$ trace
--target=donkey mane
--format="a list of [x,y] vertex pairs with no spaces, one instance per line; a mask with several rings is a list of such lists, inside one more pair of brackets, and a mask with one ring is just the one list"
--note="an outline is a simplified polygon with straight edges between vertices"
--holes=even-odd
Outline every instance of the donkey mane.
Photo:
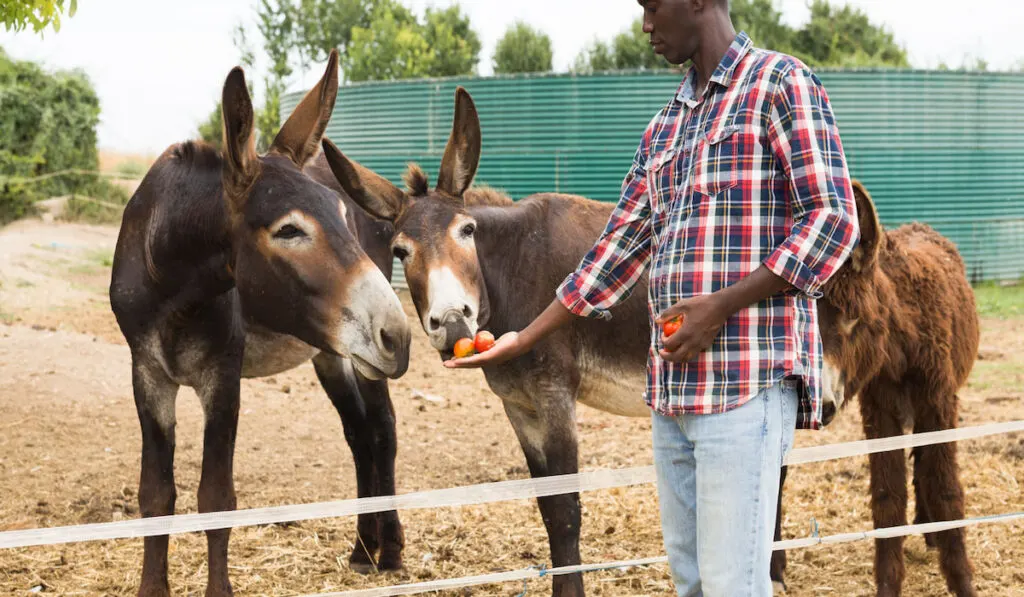
[[165,154],[171,158],[188,165],[194,165],[201,168],[210,167],[220,168],[222,161],[222,156],[220,151],[205,141],[196,139],[186,141],[172,145]]
[[[466,191],[464,197],[467,206],[485,206],[498,207],[515,205],[513,199],[503,192],[486,185],[476,185]],[[427,175],[418,164],[410,163],[403,177],[407,190],[415,197],[429,194],[429,179]]]

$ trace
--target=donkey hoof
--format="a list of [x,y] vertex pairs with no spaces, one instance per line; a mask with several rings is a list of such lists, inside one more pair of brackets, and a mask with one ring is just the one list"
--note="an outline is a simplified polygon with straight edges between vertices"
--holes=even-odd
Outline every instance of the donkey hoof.
[[401,552],[392,552],[387,550],[383,550],[379,560],[379,567],[382,572],[395,572],[403,569],[403,560]]
[[349,568],[360,574],[366,575],[374,573],[377,569],[377,565],[373,560],[372,556],[365,551],[360,545],[351,554],[349,560]]
[[148,584],[143,584],[140,588],[137,594],[137,597],[170,597],[169,585],[166,583],[152,583]]
[[783,582],[779,581],[772,581],[773,591],[773,595],[777,596],[786,594],[786,586]]
[[369,575],[375,572],[376,568],[372,563],[362,562],[358,562],[350,561],[349,565],[351,570],[352,570],[358,574],[365,575]]

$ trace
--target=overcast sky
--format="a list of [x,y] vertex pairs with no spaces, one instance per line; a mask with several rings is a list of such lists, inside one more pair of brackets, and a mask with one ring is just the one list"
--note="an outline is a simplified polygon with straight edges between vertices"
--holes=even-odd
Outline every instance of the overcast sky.
[[[100,147],[124,151],[158,153],[170,144],[192,135],[198,121],[210,113],[227,73],[240,57],[232,42],[232,29],[237,22],[250,22],[257,0],[80,0],[75,18],[65,18],[60,33],[47,32],[43,38],[28,31],[17,34],[0,31],[0,45],[15,58],[40,61],[52,68],[80,67],[89,74],[100,96],[102,112],[99,136]],[[886,24],[908,50],[914,67],[931,67],[942,61],[959,66],[967,55],[984,58],[993,69],[1005,69],[1024,58],[1024,39],[1019,30],[1024,20],[1024,5],[1018,0],[975,0],[967,3],[944,0],[845,0],[865,10],[873,21]],[[480,75],[492,73],[491,57],[496,42],[509,24],[519,18],[547,32],[553,38],[555,70],[566,70],[581,48],[596,37],[607,38],[619,32],[641,13],[635,0],[460,0],[482,40]],[[797,25],[807,19],[806,0],[777,0],[788,22]],[[309,74],[298,73],[289,84],[292,89],[305,88],[320,75],[319,64]],[[406,0],[418,13],[427,5],[446,6],[453,0]]]

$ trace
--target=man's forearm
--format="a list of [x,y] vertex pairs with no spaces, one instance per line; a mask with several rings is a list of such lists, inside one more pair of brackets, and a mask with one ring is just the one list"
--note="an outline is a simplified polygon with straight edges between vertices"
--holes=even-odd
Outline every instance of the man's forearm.
[[536,318],[525,328],[519,334],[519,340],[526,346],[532,347],[558,329],[568,324],[576,316],[563,305],[557,298]]
[[761,264],[758,269],[738,282],[717,292],[722,318],[727,318],[743,309],[792,287],[790,283]]

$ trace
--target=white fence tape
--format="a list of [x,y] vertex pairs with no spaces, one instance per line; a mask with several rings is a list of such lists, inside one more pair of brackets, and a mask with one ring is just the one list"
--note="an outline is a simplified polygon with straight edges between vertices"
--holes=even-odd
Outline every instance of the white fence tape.
[[[453,589],[470,586],[534,579],[541,577],[667,563],[667,556],[593,564],[588,564],[546,569],[530,568],[499,573],[358,590],[306,595],[302,597],[387,597],[417,594],[446,589]],[[774,542],[773,550],[804,548],[822,544],[837,544],[875,538],[888,538],[929,533],[984,524],[1011,522],[1024,519],[1024,512],[944,522],[900,526],[821,537],[809,537],[800,539]]]
[[[154,536],[354,515],[386,511],[455,507],[614,488],[655,482],[654,467],[648,466],[623,469],[610,469],[534,479],[525,479],[377,497],[209,513],[146,518],[116,522],[0,532],[0,549],[90,541]],[[1024,420],[887,438],[794,449],[785,462],[790,465],[843,458],[877,452],[950,442],[1024,430]]]

